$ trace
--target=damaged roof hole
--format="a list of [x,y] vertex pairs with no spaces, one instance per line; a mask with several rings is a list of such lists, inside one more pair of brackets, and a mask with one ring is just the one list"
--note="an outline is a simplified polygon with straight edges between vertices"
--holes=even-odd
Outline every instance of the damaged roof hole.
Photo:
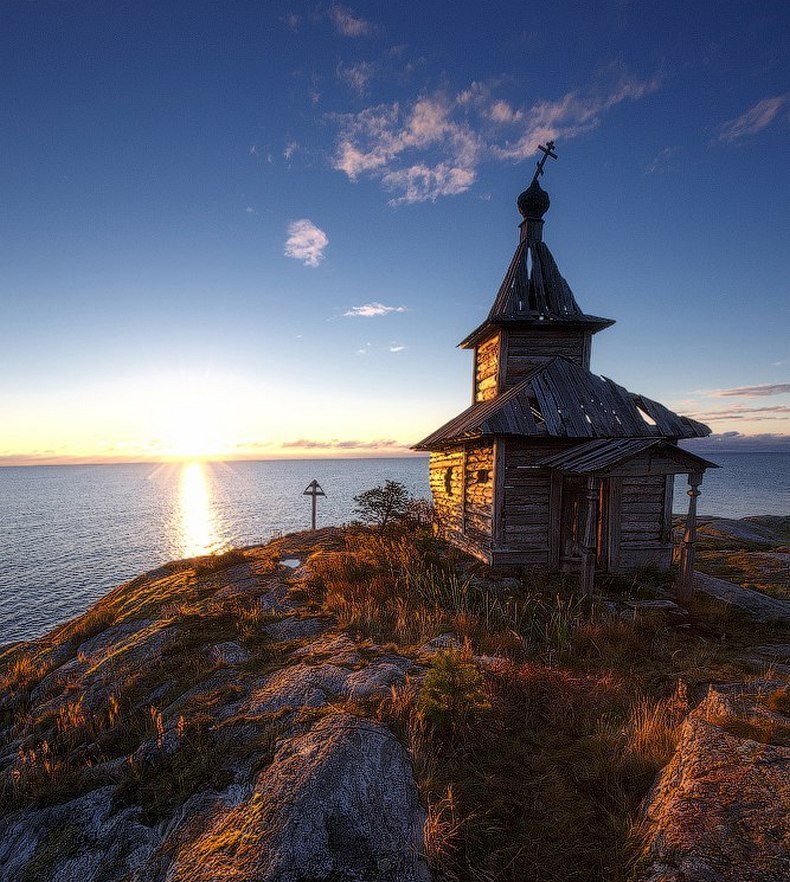
[[653,426],[657,425],[655,421],[649,416],[650,415],[637,404],[637,409],[644,422],[648,425]]

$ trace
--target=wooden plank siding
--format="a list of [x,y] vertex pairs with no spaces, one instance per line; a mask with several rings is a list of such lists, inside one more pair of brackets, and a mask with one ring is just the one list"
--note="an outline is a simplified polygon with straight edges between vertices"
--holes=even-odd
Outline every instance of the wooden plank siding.
[[507,331],[507,358],[503,387],[508,388],[519,382],[538,366],[559,355],[565,356],[582,367],[589,368],[590,340],[590,333],[582,329],[572,331],[568,329],[560,330],[551,330],[533,329],[516,331],[511,329]]
[[642,546],[649,544],[659,545],[663,543],[665,517],[664,512],[666,493],[666,478],[662,475],[635,477],[622,477],[621,482],[622,491],[621,500],[621,547]]
[[473,397],[473,402],[487,401],[496,397],[498,393],[499,367],[500,333],[496,333],[491,337],[475,347],[475,371]]
[[548,440],[526,444],[513,440],[508,440],[504,473],[503,502],[501,514],[501,542],[497,544],[502,553],[524,552],[529,556],[521,562],[547,564],[556,553],[557,538],[552,533],[552,526],[556,518],[557,491],[550,470],[535,467],[538,461],[560,450],[566,445],[562,442]]

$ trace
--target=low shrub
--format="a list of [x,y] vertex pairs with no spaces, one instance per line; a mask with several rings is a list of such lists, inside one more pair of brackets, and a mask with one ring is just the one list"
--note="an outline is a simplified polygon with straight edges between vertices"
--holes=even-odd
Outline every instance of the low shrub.
[[484,678],[468,647],[462,650],[450,649],[437,652],[423,681],[416,707],[424,718],[438,730],[457,734],[479,719],[491,708],[484,687]]

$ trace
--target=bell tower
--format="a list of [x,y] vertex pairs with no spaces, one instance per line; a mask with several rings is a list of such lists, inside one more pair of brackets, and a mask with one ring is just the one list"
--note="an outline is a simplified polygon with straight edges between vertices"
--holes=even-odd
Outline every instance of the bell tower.
[[517,205],[522,218],[518,246],[486,320],[458,346],[475,350],[473,402],[491,400],[555,356],[565,356],[585,369],[589,369],[592,335],[615,323],[610,319],[585,314],[579,306],[569,286],[560,273],[553,256],[543,241],[544,216],[550,205],[550,198],[539,182],[547,157],[557,158],[550,140],[546,147],[539,147],[543,154],[529,187],[518,196]]

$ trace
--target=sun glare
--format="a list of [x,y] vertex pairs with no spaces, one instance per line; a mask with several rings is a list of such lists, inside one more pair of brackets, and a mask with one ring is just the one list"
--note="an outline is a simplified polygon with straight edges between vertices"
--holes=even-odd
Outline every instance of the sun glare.
[[179,491],[179,505],[181,540],[181,553],[185,558],[215,552],[222,549],[223,544],[218,529],[211,498],[210,479],[204,464],[197,461],[184,463],[181,469]]

